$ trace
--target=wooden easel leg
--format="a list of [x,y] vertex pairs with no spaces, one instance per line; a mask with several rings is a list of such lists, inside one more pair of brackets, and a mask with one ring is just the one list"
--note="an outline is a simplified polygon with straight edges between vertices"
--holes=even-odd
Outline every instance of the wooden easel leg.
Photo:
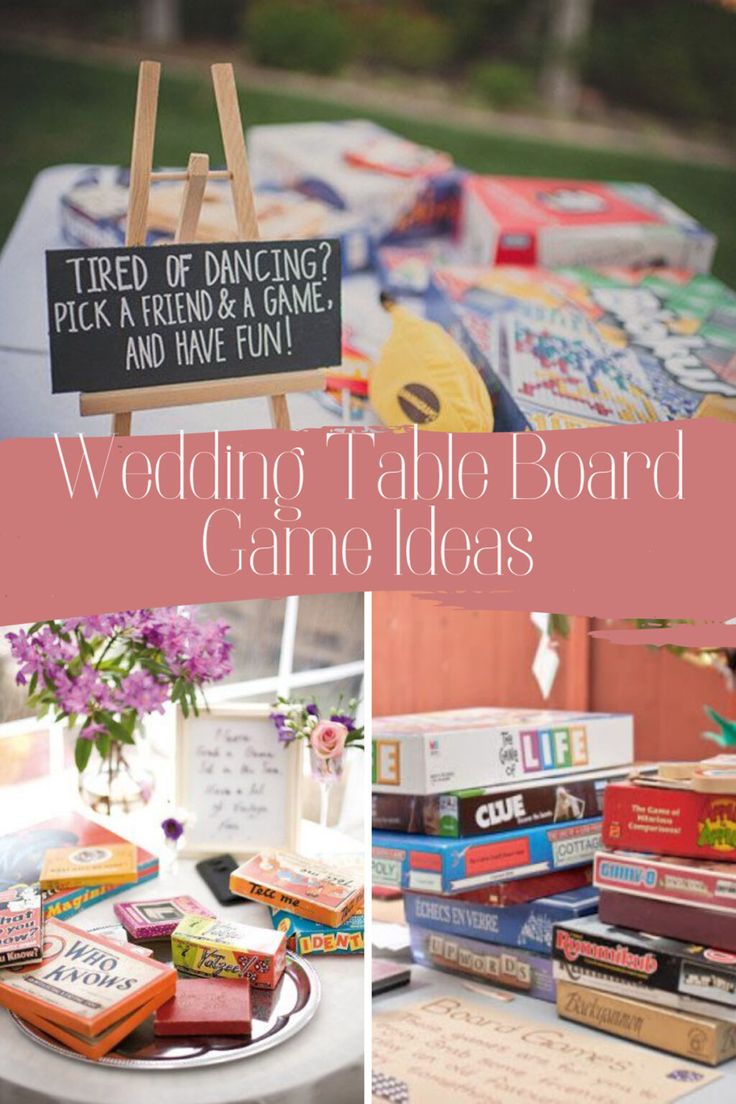
[[272,425],[274,429],[291,430],[291,424],[286,394],[275,394],[268,397],[269,401]]
[[174,240],[178,243],[185,243],[194,241],[199,220],[209,169],[209,157],[205,154],[192,153],[189,158],[186,178],[177,228]]
[[112,420],[112,434],[116,436],[130,436],[131,432],[131,428],[132,416],[131,412],[127,411],[114,414]]
[[242,122],[233,68],[228,62],[212,65],[211,71],[226,162],[231,178],[231,186],[237,229],[240,239],[246,241],[260,239],[249,170]]

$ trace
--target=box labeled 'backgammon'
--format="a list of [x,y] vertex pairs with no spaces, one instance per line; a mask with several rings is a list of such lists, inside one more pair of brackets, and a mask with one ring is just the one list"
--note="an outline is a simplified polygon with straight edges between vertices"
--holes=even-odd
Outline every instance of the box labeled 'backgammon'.
[[614,890],[618,893],[675,903],[682,903],[694,908],[703,908],[736,916],[736,865],[729,863],[704,862],[696,860],[616,851],[602,851],[596,854],[594,864],[594,882],[600,890]]
[[485,943],[462,936],[437,932],[413,925],[410,930],[412,956],[417,963],[524,993],[529,996],[552,1002],[556,999],[552,958],[528,951]]
[[457,894],[481,888],[494,882],[528,877],[559,869],[588,865],[600,846],[601,817],[555,826],[543,826],[476,838],[470,841],[382,832],[373,832],[373,884],[430,893]]
[[501,908],[427,894],[406,893],[404,903],[407,923],[452,935],[461,935],[479,941],[526,949],[544,954],[551,954],[553,925],[563,920],[571,920],[596,913],[598,905],[598,892],[590,888],[583,888],[511,907]]
[[633,721],[630,715],[599,714],[496,708],[474,708],[376,718],[373,723],[373,789],[378,793],[434,795],[460,789],[508,785],[537,778],[546,779],[629,764],[633,759]]
[[736,954],[607,924],[593,917],[587,917],[579,921],[555,925],[553,941],[553,954],[556,959],[576,969],[636,983],[642,987],[642,999],[650,999],[645,993],[662,990],[736,1008]]
[[248,860],[230,875],[230,888],[233,893],[323,924],[332,928],[340,927],[351,916],[362,909],[364,897],[363,884],[349,871],[340,869],[306,857],[274,849],[260,853]]
[[558,981],[556,988],[557,1013],[562,1017],[635,1042],[713,1066],[718,1065],[736,1056],[736,1026],[716,1019],[654,1006],[626,997],[598,992],[581,985]]
[[[376,793],[372,795],[373,825],[374,829],[453,838],[464,838],[507,831],[511,829],[578,820],[602,814],[604,789],[609,782],[627,778],[632,768],[617,766],[594,772],[582,772],[568,778],[538,779],[517,782],[512,786],[494,786],[435,795]],[[643,773],[652,768],[639,765],[638,770]]]
[[206,917],[190,915],[181,920],[171,936],[172,959],[175,966],[193,974],[247,981],[256,988],[273,989],[280,980],[286,966],[286,939],[284,933],[268,929]]
[[0,893],[0,966],[6,966],[40,961],[42,956],[43,915],[40,884],[35,883],[31,885],[20,884]]
[[639,785],[633,782],[614,783],[607,789],[604,801],[603,843],[607,848],[736,863],[736,795],[700,793],[694,790]]

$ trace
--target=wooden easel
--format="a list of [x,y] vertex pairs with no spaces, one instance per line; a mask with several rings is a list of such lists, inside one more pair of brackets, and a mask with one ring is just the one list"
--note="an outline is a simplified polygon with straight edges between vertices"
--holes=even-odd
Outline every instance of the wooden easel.
[[[209,155],[191,153],[186,172],[153,172],[153,158],[161,65],[157,62],[142,61],[139,71],[131,161],[126,246],[145,245],[151,182],[183,180],[185,184],[175,241],[185,242],[194,240],[207,180],[230,179],[238,240],[259,240],[259,232],[248,166],[243,129],[232,64],[213,64],[211,71],[227,169],[220,171],[209,170]],[[133,411],[256,397],[268,397],[273,427],[279,429],[291,429],[286,394],[323,389],[325,369],[311,370],[87,393],[80,394],[80,412],[82,416],[112,414],[112,434],[130,436]]]

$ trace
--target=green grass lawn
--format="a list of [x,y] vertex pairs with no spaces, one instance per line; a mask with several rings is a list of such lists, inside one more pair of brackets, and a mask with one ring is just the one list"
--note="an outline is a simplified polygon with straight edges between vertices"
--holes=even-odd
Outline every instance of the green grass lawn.
[[[79,63],[28,54],[0,52],[0,96],[5,108],[4,172],[0,175],[0,241],[8,234],[34,176],[46,166],[66,162],[126,164],[129,160],[136,72],[85,63],[82,43]],[[714,231],[719,239],[714,272],[736,287],[736,222],[733,199],[736,194],[736,170],[674,162],[657,157],[568,146],[470,131],[383,114],[372,114],[373,119],[414,139],[449,151],[458,163],[480,172],[647,181]],[[166,74],[161,87],[156,158],[160,164],[184,164],[189,151],[207,151],[216,163],[222,156],[211,85],[204,78]],[[336,119],[367,114],[338,105],[240,87],[245,124]]]

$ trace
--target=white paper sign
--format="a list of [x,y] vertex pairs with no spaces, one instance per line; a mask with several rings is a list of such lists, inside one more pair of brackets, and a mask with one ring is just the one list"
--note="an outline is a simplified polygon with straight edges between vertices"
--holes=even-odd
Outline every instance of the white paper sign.
[[296,836],[300,815],[300,745],[286,746],[280,743],[266,705],[231,705],[202,713],[199,717],[179,718],[177,744],[177,803],[190,813],[182,854],[211,855],[224,851],[240,856],[253,854],[267,846],[297,848]]

